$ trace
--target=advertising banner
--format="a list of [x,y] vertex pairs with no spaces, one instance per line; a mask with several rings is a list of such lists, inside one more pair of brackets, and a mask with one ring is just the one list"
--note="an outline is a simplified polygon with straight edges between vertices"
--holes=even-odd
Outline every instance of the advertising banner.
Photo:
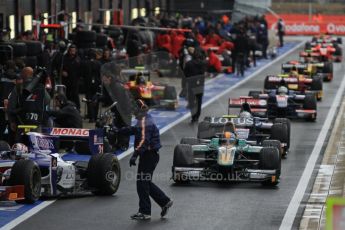
[[[278,16],[280,16],[283,20],[285,24],[285,35],[311,35],[328,34],[341,35],[345,35],[345,16],[323,15],[314,15],[309,18],[309,15],[291,14],[282,14]],[[276,29],[277,18],[270,14],[267,14],[266,17],[268,24],[269,28]]]

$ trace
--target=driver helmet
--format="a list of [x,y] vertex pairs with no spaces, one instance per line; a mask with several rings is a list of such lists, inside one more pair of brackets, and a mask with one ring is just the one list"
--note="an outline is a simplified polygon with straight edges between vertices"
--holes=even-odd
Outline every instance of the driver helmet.
[[280,86],[277,91],[279,93],[277,94],[284,95],[288,94],[288,90],[287,87],[283,86]]
[[251,113],[250,113],[247,111],[242,111],[239,115],[240,118],[251,118],[252,117]]
[[146,80],[144,76],[143,75],[139,75],[138,77],[137,75],[137,80],[136,80],[138,85],[143,84],[147,83],[146,82]]
[[236,134],[232,132],[224,132],[224,137],[227,141],[227,144],[234,145],[236,144]]
[[12,147],[12,151],[14,152],[16,156],[21,156],[19,155],[27,154],[28,152],[28,147],[25,145],[21,143],[15,143]]

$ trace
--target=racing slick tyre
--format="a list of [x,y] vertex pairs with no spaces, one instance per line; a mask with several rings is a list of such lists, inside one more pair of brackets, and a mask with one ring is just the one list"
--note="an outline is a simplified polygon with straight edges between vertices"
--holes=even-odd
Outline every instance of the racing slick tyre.
[[269,76],[266,76],[264,83],[264,89],[268,90],[275,89],[276,89],[276,88],[275,84],[269,81]]
[[[314,94],[306,94],[305,98],[304,99],[303,105],[303,109],[308,110],[317,110],[317,102],[316,98]],[[316,119],[316,115],[315,117],[309,118],[306,120],[315,121]]]
[[175,100],[177,99],[177,95],[176,90],[174,86],[165,86],[164,93],[164,99],[171,100]]
[[103,154],[97,154],[92,156],[88,164],[87,173],[88,177],[88,183],[90,187],[94,188],[96,189],[92,192],[97,195],[104,195],[109,196],[113,194],[118,190],[120,182],[121,176],[121,171],[119,162],[115,155],[111,153],[105,153]]
[[34,161],[30,160],[25,160],[23,159],[21,160],[16,161],[11,170],[10,181],[10,185],[14,186],[15,185],[24,185],[24,198],[26,199],[17,201],[15,202],[19,203],[26,203],[33,204],[39,199],[41,191],[41,174],[40,170],[38,166]]
[[107,46],[108,38],[106,35],[102,34],[96,34],[96,46],[100,48],[103,48]]
[[88,43],[77,43],[77,47],[80,49],[89,49],[96,48],[96,44],[95,42],[92,42]]
[[76,33],[75,32],[73,33],[69,33],[68,36],[68,40],[72,41],[73,43],[76,42]]
[[[286,143],[287,147],[287,149],[289,149],[290,143],[290,134],[287,125],[282,123],[275,123],[271,128],[271,134],[270,139],[273,140],[277,140],[281,142],[282,143]],[[286,152],[285,152],[281,155],[284,155],[285,157]]]
[[[314,76],[312,80],[311,86],[311,90],[316,91],[321,91],[322,93],[323,87],[323,79],[319,76]],[[320,101],[322,100],[322,95],[318,95],[317,93],[317,100]]]
[[96,42],[96,36],[97,36],[95,31],[78,31],[76,34],[76,42],[79,43],[91,43]]
[[6,151],[10,151],[11,149],[9,145],[6,141],[2,141],[1,139],[0,144],[0,152]]
[[195,145],[200,144],[200,143],[199,139],[192,137],[183,137],[180,142],[180,144],[184,144]]
[[334,55],[341,56],[342,54],[342,50],[340,46],[339,48],[338,44],[336,47],[335,45],[335,50]]
[[25,62],[26,66],[32,67],[34,70],[37,65],[37,57],[35,56],[28,56],[25,58]]
[[281,142],[279,140],[275,140],[271,139],[273,140],[265,140],[262,142],[262,146],[265,147],[273,147],[278,149],[279,153],[280,156],[282,157],[284,153],[284,152],[281,146]]
[[311,48],[311,43],[310,42],[306,42],[305,45],[305,50],[310,50]]
[[258,96],[262,93],[259,91],[249,91],[248,96],[250,96],[257,99],[260,97]]
[[27,51],[26,56],[40,56],[38,55],[42,54],[43,50],[43,46],[41,42],[37,41],[25,41],[26,47],[27,47]]
[[289,143],[288,141],[287,145],[287,149],[289,149],[290,145],[291,129],[291,123],[289,119],[285,118],[277,118],[274,120],[274,124],[279,123],[281,123],[286,124],[288,132]]
[[263,170],[276,170],[276,175],[274,181],[273,179],[265,181],[262,182],[263,185],[267,185],[274,186],[278,184],[281,171],[281,158],[277,149],[273,147],[265,147],[261,149],[260,158],[260,168]]
[[202,139],[207,139],[214,136],[215,135],[210,128],[210,122],[205,120],[206,121],[201,121],[198,125],[197,138]]
[[328,77],[328,76],[323,79],[325,81],[331,81],[333,78],[333,63],[329,62],[325,62],[327,63],[324,63],[323,69],[322,71],[323,73],[330,74],[330,77]]
[[173,179],[175,183],[184,183],[189,182],[189,179],[183,176],[183,174],[177,173],[176,174],[175,167],[189,167],[193,166],[193,162],[194,162],[193,158],[193,154],[192,147],[190,144],[179,144],[175,147],[174,152],[173,165],[172,169]]
[[27,52],[27,48],[25,43],[21,42],[3,42],[5,43],[0,43],[1,46],[4,47],[2,50],[3,53],[8,53],[9,57],[10,55],[10,48],[5,48],[5,47],[9,47],[8,46],[12,48],[13,56],[14,57],[21,57],[26,56]]
[[342,39],[343,38],[339,37],[338,36],[337,41],[339,44],[342,44]]

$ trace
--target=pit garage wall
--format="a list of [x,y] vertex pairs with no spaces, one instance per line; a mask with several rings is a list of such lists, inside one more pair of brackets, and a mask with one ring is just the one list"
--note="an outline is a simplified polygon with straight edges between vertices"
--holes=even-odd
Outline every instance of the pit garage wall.
[[[9,17],[12,16],[15,18],[14,28],[12,28],[17,34],[24,31],[24,15],[32,15],[32,19],[38,19],[39,13],[48,13],[49,16],[53,15],[62,10],[71,15],[73,11],[76,12],[78,18],[88,22],[95,22],[98,20],[104,21],[105,12],[98,9],[119,9],[120,6],[123,11],[123,20],[124,24],[129,24],[131,20],[132,9],[136,8],[140,9],[145,7],[145,1],[149,3],[152,9],[158,7],[162,9],[169,9],[172,0],[0,0],[0,15],[3,11],[4,27],[9,26]],[[56,17],[53,17],[50,21],[51,23],[55,23]]]
[[231,10],[233,6],[234,2],[234,0],[173,0],[175,1],[171,1],[171,8],[175,11],[188,12],[188,11],[192,12],[201,11],[205,11],[226,10]]

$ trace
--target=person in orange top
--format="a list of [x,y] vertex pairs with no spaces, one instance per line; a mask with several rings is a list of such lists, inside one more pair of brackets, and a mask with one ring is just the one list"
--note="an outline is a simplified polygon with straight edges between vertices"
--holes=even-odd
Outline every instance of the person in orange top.
[[208,72],[211,73],[217,73],[221,72],[222,68],[222,64],[218,57],[217,56],[213,51],[209,49],[208,52]]
[[221,40],[220,36],[215,33],[214,30],[211,29],[209,33],[206,37],[206,44],[214,46],[219,46],[221,42]]
[[157,35],[157,41],[156,39],[158,49],[162,51],[166,51],[170,53],[171,53],[172,49],[171,44],[171,39],[170,34],[167,33],[169,32],[163,31],[161,33]]

